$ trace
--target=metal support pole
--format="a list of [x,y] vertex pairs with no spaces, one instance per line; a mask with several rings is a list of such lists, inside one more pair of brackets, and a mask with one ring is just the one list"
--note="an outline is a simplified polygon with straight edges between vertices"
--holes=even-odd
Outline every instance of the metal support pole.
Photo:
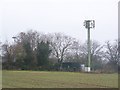
[[88,72],[90,72],[90,67],[91,57],[90,53],[91,55],[91,51],[90,47],[91,49],[90,38],[90,28],[88,28]]
[[88,40],[87,44],[88,56],[88,64],[86,68],[85,66],[85,71],[90,72],[91,70],[91,48],[90,35],[90,28],[95,28],[95,21],[93,20],[85,20],[84,25],[86,29],[87,27],[88,31]]

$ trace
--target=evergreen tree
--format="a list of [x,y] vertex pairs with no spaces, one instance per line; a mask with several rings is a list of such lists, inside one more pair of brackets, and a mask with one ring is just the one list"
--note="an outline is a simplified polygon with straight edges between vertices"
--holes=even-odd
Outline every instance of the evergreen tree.
[[33,59],[33,55],[31,46],[30,45],[29,41],[26,41],[23,45],[23,46],[25,50],[26,55],[25,55],[23,68],[26,69],[32,69],[32,66],[33,62],[32,64]]
[[37,56],[36,54],[37,58],[38,66],[46,66],[48,63],[48,59],[51,51],[49,47],[49,42],[46,43],[42,41],[39,43],[38,41],[37,46]]

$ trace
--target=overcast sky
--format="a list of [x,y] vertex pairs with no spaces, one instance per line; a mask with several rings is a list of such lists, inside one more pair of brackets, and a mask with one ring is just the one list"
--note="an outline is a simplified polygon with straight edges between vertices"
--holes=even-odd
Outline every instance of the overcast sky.
[[87,31],[83,25],[84,20],[89,20],[87,19],[94,20],[96,21],[95,29],[91,29],[91,39],[96,40],[103,43],[104,42],[108,40],[113,40],[118,38],[118,1],[120,0],[1,0],[0,3],[0,40],[2,37],[2,41],[8,40],[13,41],[11,37],[16,35],[20,32],[24,32],[31,29],[36,30],[40,32],[47,33],[57,32],[61,32],[71,36],[78,39],[83,42],[87,39]]

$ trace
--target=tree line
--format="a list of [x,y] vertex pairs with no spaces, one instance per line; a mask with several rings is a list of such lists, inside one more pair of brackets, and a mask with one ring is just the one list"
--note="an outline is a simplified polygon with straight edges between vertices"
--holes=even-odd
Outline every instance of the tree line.
[[[62,33],[53,33],[45,34],[30,30],[31,31],[25,32],[20,32],[19,34],[14,37],[11,37],[14,39],[14,43],[10,44],[9,42],[2,43],[1,45],[2,53],[1,58],[2,56],[2,68],[5,69],[33,70],[61,70],[62,68],[62,63],[65,62],[76,62],[81,64],[85,64],[87,67],[87,40],[86,42],[81,44],[81,42],[74,38],[70,36],[68,36]],[[118,41],[116,40],[112,43],[110,43],[110,41],[104,43],[106,44],[102,45],[97,41],[93,40],[92,42],[91,40],[91,65],[92,71],[97,71],[110,72],[112,71],[116,72],[118,69],[119,60],[118,53]]]

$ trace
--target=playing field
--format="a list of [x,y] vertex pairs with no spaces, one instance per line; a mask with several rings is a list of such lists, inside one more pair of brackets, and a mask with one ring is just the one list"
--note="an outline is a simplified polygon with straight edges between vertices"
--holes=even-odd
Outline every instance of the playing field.
[[118,74],[92,74],[76,72],[55,72],[39,71],[3,71],[2,74],[2,87],[5,88],[117,88],[118,86]]

